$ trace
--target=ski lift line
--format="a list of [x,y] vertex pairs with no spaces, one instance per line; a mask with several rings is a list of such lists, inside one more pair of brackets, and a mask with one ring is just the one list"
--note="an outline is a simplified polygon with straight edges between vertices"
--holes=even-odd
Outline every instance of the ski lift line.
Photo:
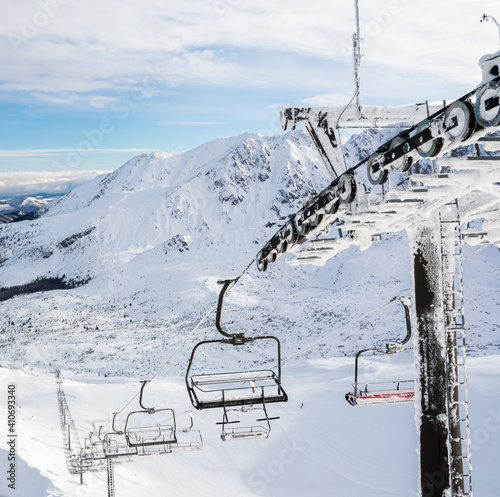
[[[153,381],[164,368],[172,359],[182,347],[209,317],[212,312],[219,306],[217,301],[205,314],[196,325],[182,341],[165,361],[157,370],[146,383]],[[255,256],[238,277],[229,281],[233,282],[228,287],[225,293],[229,293],[234,286],[256,261],[257,256]],[[139,396],[143,389],[141,389],[141,392],[137,393],[118,411],[114,415],[114,417],[122,412]],[[110,418],[103,426],[104,427],[110,424],[114,418]],[[184,412],[191,412],[189,410]]]
[[[196,325],[178,346],[167,359],[158,369],[149,380],[145,380],[146,383],[149,383],[156,378],[163,369],[172,359],[180,349],[186,342],[198,329],[206,320],[209,316],[216,308],[218,304],[214,304],[200,320]],[[142,391],[142,388],[140,392],[136,393],[121,409],[114,414],[113,418],[109,419],[102,427],[103,428],[110,424],[116,416],[116,415],[120,414],[139,396]],[[189,410],[183,413],[189,412]]]
[[173,358],[181,348],[188,340],[199,328],[208,318],[211,313],[217,308],[217,304],[214,304],[201,319],[197,324],[172,353],[168,358],[153,375],[148,382],[151,382]]
[[[360,92],[359,88],[358,87],[355,93],[349,102],[344,108],[341,112],[337,120],[336,127],[336,128],[339,133],[339,138],[340,138],[340,129],[339,125],[341,118],[349,106],[351,105],[355,98],[359,96]],[[346,170],[348,169],[347,164],[345,158],[343,146],[342,141],[342,140],[343,139],[339,139],[339,146],[341,151],[341,156]]]
[[462,258],[463,261],[473,256],[474,255],[478,254],[478,253],[492,245],[493,245],[497,242],[491,242],[481,247],[475,251],[465,257]]
[[[149,382],[153,380],[162,370],[170,361],[182,347],[186,342],[199,328],[208,318],[213,311],[218,308],[219,304],[218,302],[212,306],[191,331],[184,339],[168,358],[153,375],[150,379]],[[226,280],[231,282],[225,292],[227,295],[240,279],[249,269],[255,262],[257,257],[255,256],[238,277],[232,280]]]
[[394,301],[400,298],[405,296],[410,291],[409,289],[401,294],[395,297],[378,307],[359,317],[340,328],[314,342],[305,348],[285,358],[281,362],[282,364],[289,360],[298,356],[330,338],[332,336],[340,332],[358,322],[385,307]]

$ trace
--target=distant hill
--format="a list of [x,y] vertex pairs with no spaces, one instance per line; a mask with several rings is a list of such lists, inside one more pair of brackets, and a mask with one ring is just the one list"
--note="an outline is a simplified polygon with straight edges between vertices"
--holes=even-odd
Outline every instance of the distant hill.
[[38,193],[31,195],[7,196],[0,196],[0,224],[8,223],[18,221],[34,218],[34,213],[42,207],[44,207],[51,202],[61,196],[61,195]]

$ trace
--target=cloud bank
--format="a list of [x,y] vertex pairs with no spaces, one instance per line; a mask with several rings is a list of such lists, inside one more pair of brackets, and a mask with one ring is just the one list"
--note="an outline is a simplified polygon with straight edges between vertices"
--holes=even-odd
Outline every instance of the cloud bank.
[[0,196],[32,195],[37,193],[64,194],[98,175],[106,173],[102,171],[62,171],[60,172],[0,172]]
[[[125,92],[140,86],[145,74],[154,73],[164,89],[180,83],[227,85],[258,85],[278,87],[285,83],[298,85],[315,78],[315,71],[305,74],[296,67],[284,74],[283,67],[275,61],[304,57],[318,60],[318,66],[334,62],[351,65],[354,2],[342,0],[316,0],[310,3],[299,0],[191,0],[187,2],[168,0],[108,0],[104,2],[97,0],[27,0],[23,2],[6,2],[0,22],[0,90],[33,92],[40,98],[63,104],[78,102],[78,95],[93,93],[90,104],[98,108],[112,103],[116,97],[107,92]],[[366,64],[376,64],[390,72],[407,73],[410,78],[423,73],[445,81],[450,78],[469,84],[477,81],[477,74],[470,71],[483,53],[497,50],[497,34],[495,26],[479,22],[484,9],[489,10],[490,15],[500,15],[499,2],[455,0],[409,2],[405,0],[370,0],[361,3],[361,30]]]

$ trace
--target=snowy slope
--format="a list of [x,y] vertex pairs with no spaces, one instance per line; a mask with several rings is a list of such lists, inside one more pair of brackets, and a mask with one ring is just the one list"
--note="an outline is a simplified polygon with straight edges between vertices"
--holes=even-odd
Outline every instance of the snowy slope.
[[[354,408],[343,399],[352,379],[352,359],[311,360],[299,367],[285,367],[283,380],[291,399],[286,405],[272,406],[272,414],[281,416],[274,424],[268,440],[223,443],[219,436],[220,412],[194,412],[195,426],[203,432],[204,447],[200,452],[138,457],[115,468],[116,492],[122,497],[176,495],[180,497],[195,495],[210,497],[286,497],[300,495],[326,497],[331,495],[365,497],[416,497],[418,464],[416,450],[413,404]],[[19,486],[16,491],[7,490],[4,477],[0,482],[0,495],[11,497],[94,497],[107,495],[105,473],[85,474],[83,487],[79,485],[79,478],[68,474],[65,465],[58,416],[54,377],[45,371],[35,370],[23,372],[0,369],[0,384],[3,391],[9,383],[16,383],[20,406],[18,410],[18,464]],[[500,440],[500,412],[497,401],[500,391],[497,379],[500,372],[500,356],[473,358],[469,362],[470,409],[474,492],[489,497],[498,495],[500,481],[496,470]],[[64,372],[64,385],[70,408],[82,438],[93,428],[92,421],[108,421],[112,410],[121,409],[138,390],[139,382],[127,379],[95,377],[89,373],[75,376]],[[182,377],[158,378],[151,386],[159,405],[163,402],[177,410],[179,427],[190,423],[183,411],[189,408]],[[411,368],[407,360],[393,360],[390,375],[405,375]],[[378,378],[387,376],[388,369],[372,360],[370,366]],[[5,406],[1,405],[0,416],[5,419]],[[3,440],[0,457],[5,458]]]

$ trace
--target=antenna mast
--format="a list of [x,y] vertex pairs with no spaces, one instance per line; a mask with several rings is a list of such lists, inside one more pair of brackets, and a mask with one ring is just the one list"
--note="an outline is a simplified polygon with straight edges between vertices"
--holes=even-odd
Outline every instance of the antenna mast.
[[[490,21],[490,20],[495,23],[499,30],[499,42],[500,40],[500,25],[496,20],[494,17],[484,14],[480,22],[486,21]],[[357,2],[357,0],[356,0],[356,4]]]
[[353,34],[353,44],[354,66],[355,85],[356,95],[356,104],[359,118],[361,116],[362,110],[360,96],[360,67],[362,54],[361,53],[360,23],[359,10],[359,0],[355,0],[356,26],[356,33]]

